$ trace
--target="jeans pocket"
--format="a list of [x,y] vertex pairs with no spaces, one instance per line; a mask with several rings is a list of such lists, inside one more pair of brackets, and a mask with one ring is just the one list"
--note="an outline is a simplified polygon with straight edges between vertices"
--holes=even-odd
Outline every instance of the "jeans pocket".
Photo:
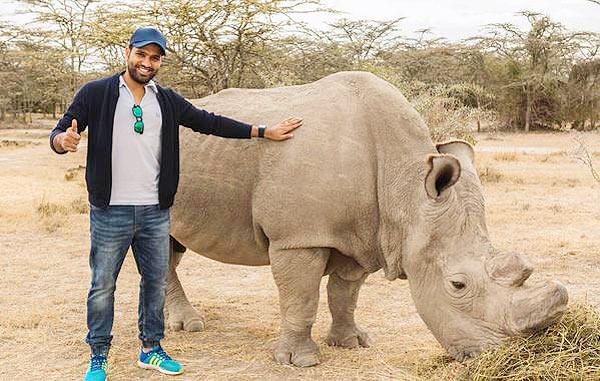
[[105,212],[109,210],[110,206],[106,206],[108,207],[105,209],[96,206],[92,204],[89,204],[90,210],[96,213],[101,212]]
[[94,211],[101,210],[101,208],[97,207],[92,204],[89,204],[90,209],[92,212],[92,210]]
[[155,211],[161,215],[165,216],[170,216],[170,208],[162,209],[161,209],[159,204],[155,204],[157,205],[153,205],[152,210]]

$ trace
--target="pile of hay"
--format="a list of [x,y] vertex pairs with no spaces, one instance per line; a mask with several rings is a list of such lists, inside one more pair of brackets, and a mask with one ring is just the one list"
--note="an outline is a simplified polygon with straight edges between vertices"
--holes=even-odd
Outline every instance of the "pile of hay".
[[600,380],[600,313],[592,306],[575,304],[570,306],[568,310],[559,322],[538,334],[523,338],[512,338],[499,347],[486,351],[467,365],[467,377],[476,380]]

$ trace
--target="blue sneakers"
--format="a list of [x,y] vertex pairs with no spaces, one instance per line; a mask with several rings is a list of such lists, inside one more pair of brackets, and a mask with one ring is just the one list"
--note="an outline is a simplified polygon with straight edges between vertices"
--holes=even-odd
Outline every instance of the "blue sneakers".
[[93,355],[90,360],[90,364],[85,377],[85,381],[104,381],[107,379],[108,361],[106,355]]
[[157,370],[162,373],[170,375],[177,375],[184,372],[184,366],[175,361],[163,350],[161,346],[155,346],[150,352],[146,353],[142,350],[140,354],[140,357],[137,363],[140,368]]

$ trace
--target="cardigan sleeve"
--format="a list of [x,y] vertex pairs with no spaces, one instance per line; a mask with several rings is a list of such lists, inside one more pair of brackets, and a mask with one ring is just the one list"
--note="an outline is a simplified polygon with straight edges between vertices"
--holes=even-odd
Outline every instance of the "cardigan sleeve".
[[195,131],[205,134],[218,136],[226,138],[251,138],[252,125],[238,121],[200,109],[193,105],[180,95],[173,91],[174,98],[178,123]]
[[77,92],[71,104],[63,116],[58,122],[55,128],[50,132],[50,146],[53,151],[60,154],[65,154],[66,152],[57,152],[53,144],[53,141],[55,136],[66,131],[71,125],[73,119],[77,120],[78,133],[82,132],[86,129],[88,122],[88,98],[89,86],[86,84]]

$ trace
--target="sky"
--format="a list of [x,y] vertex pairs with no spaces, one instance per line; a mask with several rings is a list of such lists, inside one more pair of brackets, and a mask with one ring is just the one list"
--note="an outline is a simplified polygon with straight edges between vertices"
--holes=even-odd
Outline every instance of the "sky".
[[[417,29],[430,28],[434,37],[445,37],[452,42],[479,34],[483,26],[490,23],[511,22],[525,29],[526,23],[525,18],[515,15],[519,11],[528,10],[544,13],[573,31],[585,30],[600,33],[600,5],[585,0],[422,0],[324,0],[323,3],[332,8],[345,12],[342,16],[352,19],[388,20],[399,17],[405,17],[400,26],[401,33],[409,38]],[[14,2],[9,0],[0,0],[4,16],[0,18],[6,20],[23,20],[23,16],[10,15],[17,8]],[[298,17],[316,27],[323,27],[325,22],[333,20],[332,16],[310,14]]]
[[401,17],[406,17],[399,25],[404,35],[409,36],[417,30],[425,28],[430,28],[435,37],[444,37],[453,41],[459,40],[479,34],[483,26],[490,23],[511,22],[523,28],[527,25],[526,19],[515,14],[523,10],[530,10],[548,15],[552,19],[560,22],[569,29],[573,31],[584,31],[600,32],[600,5],[585,0],[429,0],[327,0],[326,4],[335,9],[347,12],[347,18],[358,18],[378,20],[383,20]]

